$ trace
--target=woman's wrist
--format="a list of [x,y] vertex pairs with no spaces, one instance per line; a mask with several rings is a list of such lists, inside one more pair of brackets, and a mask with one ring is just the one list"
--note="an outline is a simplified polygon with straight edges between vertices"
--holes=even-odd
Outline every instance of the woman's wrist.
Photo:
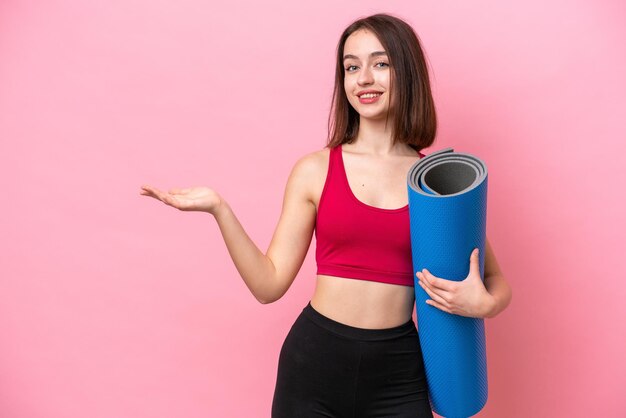
[[211,213],[216,219],[222,217],[229,209],[229,207],[227,203],[224,199],[220,197],[219,200],[218,205],[217,203],[215,207],[212,211],[208,212]]

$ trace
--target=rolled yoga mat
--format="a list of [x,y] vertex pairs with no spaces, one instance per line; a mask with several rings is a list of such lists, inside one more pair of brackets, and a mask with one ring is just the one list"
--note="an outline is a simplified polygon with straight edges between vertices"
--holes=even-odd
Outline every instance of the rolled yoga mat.
[[455,153],[452,148],[446,148],[423,157],[410,168],[407,179],[408,187],[412,260],[414,272],[416,313],[431,407],[438,414],[447,418],[466,418],[479,412],[486,403],[488,392],[484,319],[466,317],[448,313],[425,303],[431,297],[418,285],[415,273],[425,268],[435,276],[449,280],[463,281],[469,273],[470,255],[474,248],[479,248],[480,276],[484,281],[484,248],[486,236],[487,168],[484,162],[475,156],[463,153]]

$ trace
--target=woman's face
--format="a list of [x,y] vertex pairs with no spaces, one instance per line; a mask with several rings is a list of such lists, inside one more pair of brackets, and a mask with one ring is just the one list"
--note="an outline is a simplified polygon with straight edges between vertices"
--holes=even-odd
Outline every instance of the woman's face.
[[[385,119],[390,108],[390,84],[391,74],[388,58],[384,49],[376,36],[371,32],[365,29],[359,29],[351,34],[346,40],[344,47],[344,87],[349,102],[362,118],[375,119]],[[363,94],[369,91],[375,94]]]

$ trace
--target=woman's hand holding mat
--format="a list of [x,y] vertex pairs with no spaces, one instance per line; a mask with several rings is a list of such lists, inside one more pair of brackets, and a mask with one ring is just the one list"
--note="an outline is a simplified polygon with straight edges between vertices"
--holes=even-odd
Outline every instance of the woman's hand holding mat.
[[488,317],[496,302],[493,296],[487,291],[481,278],[479,265],[478,248],[472,252],[470,259],[470,267],[468,277],[461,281],[454,281],[437,277],[432,274],[426,269],[416,273],[419,279],[418,283],[433,300],[426,300],[426,303],[448,313],[469,317],[480,318],[484,318]]

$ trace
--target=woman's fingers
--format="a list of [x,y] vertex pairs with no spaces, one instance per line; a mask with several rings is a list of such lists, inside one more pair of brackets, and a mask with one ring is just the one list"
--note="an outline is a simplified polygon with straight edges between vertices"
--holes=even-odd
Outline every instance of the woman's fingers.
[[177,200],[168,194],[163,192],[156,188],[149,186],[145,185],[141,187],[146,193],[142,193],[158,199],[171,206],[177,207]]
[[160,198],[159,195],[160,195],[160,191],[157,189],[150,186],[144,185],[146,186],[142,186],[142,188],[144,191],[145,192],[142,194],[146,194],[152,197]]
[[141,188],[143,191],[151,193],[154,191],[154,188],[148,185],[142,185]]
[[441,305],[448,307],[448,303],[443,297],[439,295],[429,287],[427,283],[422,281],[423,280],[419,280],[418,283],[431,298],[431,299],[435,301]]
[[146,185],[142,186],[141,185],[142,192],[141,190],[140,194],[145,195],[152,196],[150,197],[155,197],[154,193],[151,187]]

